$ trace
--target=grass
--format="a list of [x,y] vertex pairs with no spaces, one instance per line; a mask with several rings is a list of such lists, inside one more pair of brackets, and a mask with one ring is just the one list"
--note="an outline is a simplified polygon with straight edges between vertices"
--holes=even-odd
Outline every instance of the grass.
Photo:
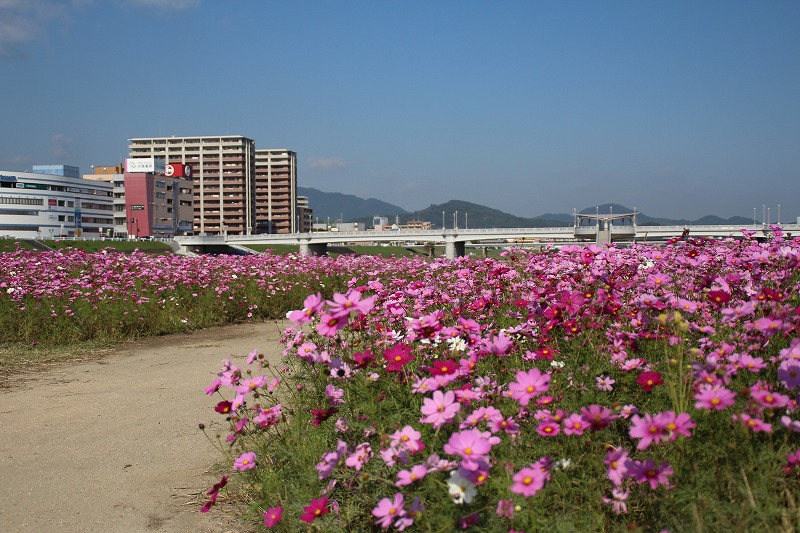
[[34,249],[31,245],[26,242],[22,242],[17,239],[10,239],[6,238],[4,239],[0,239],[0,253],[5,252],[12,252],[18,249],[27,250],[32,250]]
[[125,253],[130,253],[137,249],[142,252],[159,254],[172,253],[172,249],[169,244],[159,241],[123,241],[101,240],[55,240],[51,241],[43,240],[42,243],[54,249],[60,249],[70,247],[77,249],[81,249],[88,253],[92,253],[100,251],[107,248],[111,248],[117,251]]
[[0,346],[0,389],[11,386],[13,377],[23,373],[40,370],[55,365],[71,364],[98,359],[111,350],[115,344],[106,342],[87,341],[59,346],[22,345],[15,343],[5,343]]

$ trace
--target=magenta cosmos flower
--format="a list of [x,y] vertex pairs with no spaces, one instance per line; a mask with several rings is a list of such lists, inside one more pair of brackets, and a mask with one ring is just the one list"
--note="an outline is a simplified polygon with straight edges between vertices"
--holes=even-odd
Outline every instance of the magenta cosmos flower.
[[438,390],[433,393],[432,398],[424,398],[421,412],[424,416],[419,422],[432,424],[434,428],[438,429],[452,420],[459,411],[461,407],[460,403],[455,401],[455,394],[452,390],[445,393]]
[[663,385],[662,377],[660,373],[651,371],[645,371],[640,374],[637,378],[637,382],[642,388],[645,392],[650,392],[654,386]]
[[652,460],[648,460],[643,462],[637,461],[632,461],[629,467],[631,477],[638,483],[649,483],[651,489],[656,489],[660,484],[670,487],[669,478],[674,472],[668,462],[663,462],[660,466],[656,466]]
[[326,496],[318,499],[312,499],[309,505],[303,507],[304,512],[301,517],[301,520],[307,523],[311,523],[315,519],[324,515],[329,512],[328,506],[329,500]]
[[532,368],[526,372],[522,371],[517,372],[516,377],[516,381],[509,384],[509,389],[512,398],[519,402],[521,406],[526,407],[531,399],[549,390],[549,385],[551,377],[549,373],[543,373],[537,368]]
[[280,506],[268,509],[264,515],[263,523],[266,527],[270,529],[274,527],[281,520],[283,511],[281,507]]
[[411,347],[402,343],[399,343],[386,350],[383,355],[384,359],[388,362],[386,369],[387,372],[400,372],[405,364],[411,361],[416,357],[411,354]]

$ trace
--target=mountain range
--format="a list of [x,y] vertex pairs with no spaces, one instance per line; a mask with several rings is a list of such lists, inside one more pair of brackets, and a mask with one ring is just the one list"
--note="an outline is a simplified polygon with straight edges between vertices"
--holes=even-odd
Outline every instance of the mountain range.
[[[314,188],[298,187],[298,195],[309,197],[309,205],[312,209],[315,222],[363,222],[367,227],[371,227],[373,216],[380,216],[389,218],[390,223],[405,223],[410,220],[426,220],[432,222],[435,227],[441,227],[443,220],[446,227],[453,228],[454,216],[458,213],[458,228],[546,227],[568,226],[574,223],[574,215],[566,213],[549,213],[529,218],[516,216],[490,207],[459,200],[451,200],[443,204],[432,204],[427,208],[411,212],[399,206],[374,198],[365,199],[354,195],[324,192]],[[725,219],[714,215],[707,215],[696,220],[660,218],[649,216],[637,211],[637,225],[749,225],[753,223],[752,219],[736,216]],[[607,203],[581,210],[579,214],[594,214],[599,210],[600,214],[615,213],[619,214],[634,212],[631,208],[619,204]]]

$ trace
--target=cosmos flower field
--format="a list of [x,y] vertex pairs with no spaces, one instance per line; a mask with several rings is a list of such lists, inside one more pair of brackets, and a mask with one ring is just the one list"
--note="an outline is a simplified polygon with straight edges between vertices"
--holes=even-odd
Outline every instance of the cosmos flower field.
[[206,393],[220,397],[216,410],[231,428],[223,437],[233,470],[205,495],[207,512],[222,494],[250,505],[249,521],[274,530],[363,531],[367,530],[582,531],[793,530],[800,521],[800,411],[799,281],[800,244],[775,229],[768,240],[683,240],[663,246],[636,245],[629,248],[573,246],[538,254],[511,251],[500,260],[386,260],[348,280],[348,288],[327,297],[313,292],[288,316],[292,324],[285,332],[285,359],[281,367],[268,366],[256,349],[240,361],[227,360]]
[[[2,254],[0,315],[7,341],[32,342],[37,335],[52,343],[61,329],[77,339],[100,333],[111,338],[203,326],[211,323],[289,317],[282,363],[270,365],[258,349],[225,361],[206,393],[218,399],[206,434],[220,442],[229,470],[203,496],[202,511],[213,512],[222,501],[236,504],[244,522],[258,529],[282,531],[676,531],[792,531],[800,521],[800,296],[800,241],[774,227],[766,239],[676,240],[665,245],[569,246],[537,253],[511,249],[499,259],[337,258],[282,256],[177,258],[88,254]],[[114,318],[95,325],[92,314]]]

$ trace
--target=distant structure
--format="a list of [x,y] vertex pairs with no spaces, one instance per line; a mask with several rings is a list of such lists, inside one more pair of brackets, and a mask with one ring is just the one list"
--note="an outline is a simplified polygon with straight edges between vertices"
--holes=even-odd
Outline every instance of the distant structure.
[[73,178],[80,178],[80,168],[76,166],[64,165],[33,165],[32,169],[32,173],[59,176]]
[[574,213],[575,221],[574,235],[577,240],[593,240],[599,244],[607,244],[619,240],[632,240],[636,235],[636,210],[632,213],[618,214],[609,213],[605,214],[580,214]]
[[[110,182],[113,186],[114,204],[114,226],[106,229],[105,236],[129,238],[153,237],[158,238],[171,238],[178,235],[193,235],[193,194],[191,177],[191,168],[183,165],[162,165],[162,160],[138,158],[128,165],[94,167],[94,174],[83,176],[89,180]],[[110,169],[124,171],[117,173],[109,173]]]
[[147,158],[160,157],[167,163],[190,165],[193,169],[193,224],[195,233],[246,235],[261,233],[293,233],[301,230],[296,198],[297,176],[296,152],[285,149],[256,149],[254,140],[241,136],[226,136],[166,137],[129,139],[129,158]]
[[309,205],[309,200],[307,196],[296,196],[297,208],[297,218],[299,222],[299,232],[307,232],[312,231],[313,225],[313,211]]
[[80,178],[79,168],[63,165],[32,166],[35,172],[23,172],[0,170],[0,235],[7,235],[16,238],[46,239],[91,236],[98,236],[113,225],[113,193],[111,184],[94,182]]

